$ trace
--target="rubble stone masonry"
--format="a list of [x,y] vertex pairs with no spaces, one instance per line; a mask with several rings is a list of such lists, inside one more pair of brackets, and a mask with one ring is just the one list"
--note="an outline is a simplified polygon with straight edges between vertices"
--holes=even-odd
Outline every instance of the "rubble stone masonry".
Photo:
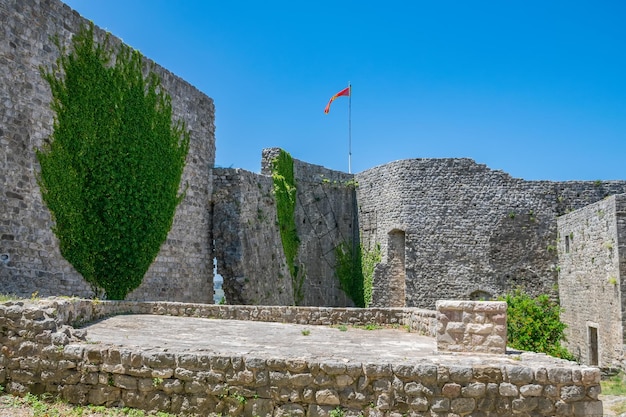
[[[53,66],[58,52],[51,39],[56,34],[66,46],[81,26],[88,24],[87,20],[58,0],[0,0],[0,111],[0,244],[0,292],[27,296],[36,292],[41,295],[69,295],[92,296],[91,288],[60,254],[58,243],[52,232],[50,214],[42,201],[36,178],[39,169],[34,152],[52,132],[53,114],[50,108],[51,95],[47,84],[40,75],[39,68]],[[214,105],[211,99],[165,69],[155,64],[154,68],[172,99],[174,118],[184,120],[191,133],[190,147],[181,190],[188,186],[185,198],[177,209],[172,229],[156,260],[147,273],[142,285],[129,295],[128,299],[209,302],[213,299],[209,198],[211,192],[210,167],[214,165],[215,151],[214,126]],[[96,27],[96,35],[102,39],[105,33]],[[119,44],[120,40],[111,35],[111,43]]]
[[464,415],[519,416],[602,416],[602,404],[600,400],[600,370],[540,355],[520,356],[517,362],[502,355],[472,356],[435,355],[416,362],[408,358],[399,362],[360,363],[306,358],[262,358],[222,355],[204,351],[174,351],[86,343],[84,331],[75,329],[71,324],[91,321],[99,317],[118,313],[187,315],[200,316],[214,314],[248,314],[251,319],[271,318],[300,323],[313,318],[308,324],[368,321],[372,323],[399,322],[413,310],[414,320],[431,321],[434,314],[414,309],[341,309],[306,307],[243,307],[172,303],[99,302],[91,300],[47,300],[5,302],[0,305],[0,383],[11,393],[18,394],[47,392],[59,395],[71,403],[125,406],[176,413],[195,413],[199,415],[278,416],[326,417],[338,408],[348,415],[371,417]]
[[[356,174],[360,229],[363,246],[371,248],[378,243],[382,247],[383,262],[377,269],[374,281],[373,305],[382,306],[396,305],[434,309],[436,300],[445,299],[481,300],[500,295],[520,285],[533,295],[548,293],[556,297],[557,267],[557,216],[601,200],[607,196],[626,192],[626,181],[572,181],[562,182],[521,180],[465,158],[411,159],[396,161]],[[404,263],[405,288],[398,287],[391,272],[398,260]],[[404,256],[395,256],[399,250],[404,250]],[[398,305],[398,293],[405,297]],[[404,243],[400,249],[393,242]]]
[[565,331],[567,347],[581,362],[607,368],[621,368],[623,364],[624,288],[625,283],[626,245],[626,194],[613,196],[558,218],[559,285],[560,301],[562,309],[561,319],[568,326]]

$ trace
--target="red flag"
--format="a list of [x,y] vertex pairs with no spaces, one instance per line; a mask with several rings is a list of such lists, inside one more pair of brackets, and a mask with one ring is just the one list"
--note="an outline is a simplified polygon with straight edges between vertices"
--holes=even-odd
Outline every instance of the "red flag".
[[324,110],[324,113],[328,114],[329,112],[331,103],[337,98],[341,96],[350,96],[351,92],[351,87],[349,86],[339,92],[330,98],[330,99]]

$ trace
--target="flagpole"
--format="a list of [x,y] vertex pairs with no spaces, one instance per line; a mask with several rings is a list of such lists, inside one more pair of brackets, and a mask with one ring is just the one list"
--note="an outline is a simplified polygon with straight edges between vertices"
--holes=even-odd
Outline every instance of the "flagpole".
[[349,91],[348,120],[348,152],[349,150],[348,157],[348,170],[350,174],[351,172],[351,96],[352,98],[351,85],[349,80],[348,87]]

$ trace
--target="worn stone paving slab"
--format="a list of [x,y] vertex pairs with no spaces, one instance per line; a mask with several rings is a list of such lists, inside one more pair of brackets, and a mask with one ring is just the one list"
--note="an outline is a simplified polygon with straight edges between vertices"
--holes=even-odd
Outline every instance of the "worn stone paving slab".
[[427,361],[436,364],[472,366],[477,365],[499,366],[506,365],[538,367],[549,366],[562,366],[567,362],[543,354],[516,351],[508,349],[505,355],[466,353],[447,353],[437,352],[435,338],[408,332],[405,328],[387,328],[368,330],[348,326],[347,331],[341,331],[339,327],[266,322],[154,315],[118,315],[100,321],[85,327],[88,342],[120,346],[135,347],[146,350],[152,349],[173,352],[194,352],[225,356],[247,356],[261,358],[304,358],[308,360],[336,360],[345,362],[410,364]]
[[432,355],[437,347],[433,338],[410,333],[405,329],[392,329],[388,328],[369,330],[350,327],[345,332],[336,327],[263,322],[150,315],[121,315],[105,319],[84,328],[87,332],[87,341],[107,344],[166,349],[170,351],[192,350],[209,352],[221,355],[248,355],[258,357],[285,357],[329,358],[339,360],[369,362],[406,360]]

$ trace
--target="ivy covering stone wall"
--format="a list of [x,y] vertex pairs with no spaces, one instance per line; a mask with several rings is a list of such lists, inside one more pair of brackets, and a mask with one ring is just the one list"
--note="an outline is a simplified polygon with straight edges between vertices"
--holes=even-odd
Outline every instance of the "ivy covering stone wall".
[[[89,22],[59,0],[0,0],[0,39],[0,65],[3,70],[0,77],[0,89],[3,93],[0,109],[0,137],[3,153],[0,162],[0,292],[28,296],[36,292],[40,295],[66,295],[93,296],[90,286],[60,254],[58,242],[52,232],[51,216],[43,203],[36,179],[39,168],[34,153],[51,134],[53,117],[50,91],[38,68],[52,66],[59,55],[50,37],[56,34],[66,47],[75,33]],[[164,300],[209,302],[213,299],[212,276],[212,250],[210,206],[211,184],[209,167],[213,166],[215,157],[214,101],[164,68],[155,64],[154,70],[160,79],[162,86],[172,98],[173,120],[183,120],[190,132],[189,153],[182,179],[182,184],[189,184],[185,198],[177,208],[172,228],[155,261],[149,269],[141,286],[127,296],[135,300]],[[106,36],[104,31],[95,26],[95,36],[101,40]],[[110,35],[111,44],[115,46],[122,42]],[[148,58],[145,65],[154,64]]]

